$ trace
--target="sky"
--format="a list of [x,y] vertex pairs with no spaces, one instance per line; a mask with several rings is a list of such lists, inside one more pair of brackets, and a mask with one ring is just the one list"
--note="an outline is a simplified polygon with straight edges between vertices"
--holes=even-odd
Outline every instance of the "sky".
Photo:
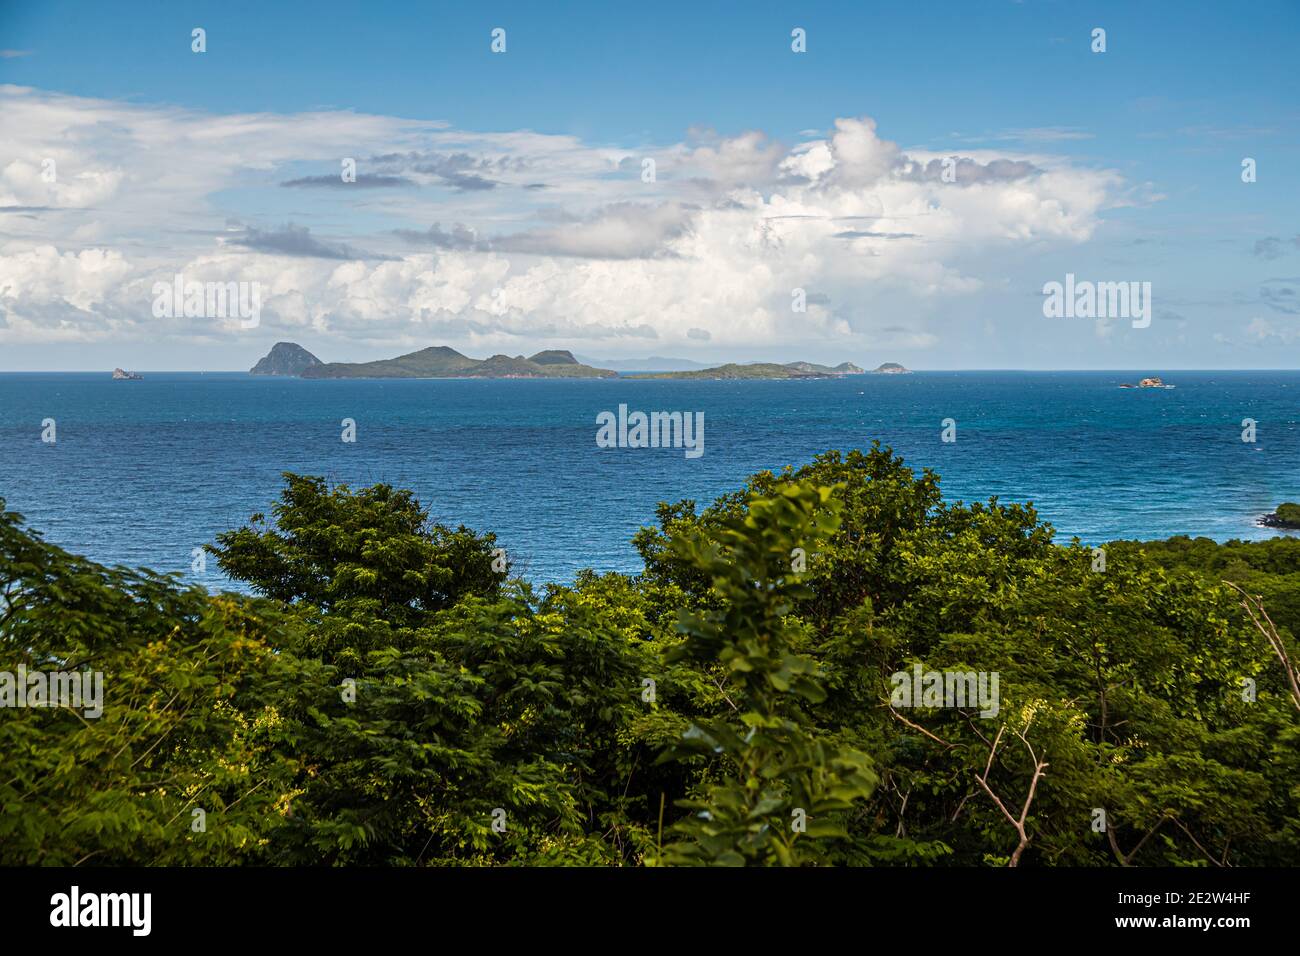
[[[682,357],[700,361],[900,362],[915,369],[1294,368],[1300,337],[1300,2],[1092,2],[1044,0],[912,3],[473,3],[19,2],[0,0],[0,370],[245,370],[276,341],[296,341],[326,361],[360,361],[446,344],[475,357],[562,348],[596,358]],[[1045,286],[1074,281],[1149,287],[1149,322],[1120,315],[1045,315]],[[158,298],[175,278],[256,292],[257,316],[159,308]]]

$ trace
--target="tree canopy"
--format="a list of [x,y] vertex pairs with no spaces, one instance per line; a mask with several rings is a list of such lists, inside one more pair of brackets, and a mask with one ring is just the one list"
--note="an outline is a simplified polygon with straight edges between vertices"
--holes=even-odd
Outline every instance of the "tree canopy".
[[[761,473],[711,504],[665,503],[633,540],[645,567],[637,574],[583,572],[571,583],[535,587],[513,576],[492,535],[435,523],[410,493],[381,484],[358,490],[288,473],[279,503],[210,546],[222,570],[252,593],[214,595],[150,571],[103,567],[46,542],[0,502],[0,671],[102,672],[105,704],[101,718],[65,706],[0,708],[0,863],[274,865],[1266,865],[1300,860],[1300,692],[1295,634],[1300,626],[1300,542],[1114,542],[1099,550],[1057,540],[1030,505],[943,500],[939,480],[880,448],[822,454],[800,469]],[[954,676],[977,675],[997,691],[995,705],[951,697]],[[939,691],[900,702],[893,689],[906,674],[938,675]]]

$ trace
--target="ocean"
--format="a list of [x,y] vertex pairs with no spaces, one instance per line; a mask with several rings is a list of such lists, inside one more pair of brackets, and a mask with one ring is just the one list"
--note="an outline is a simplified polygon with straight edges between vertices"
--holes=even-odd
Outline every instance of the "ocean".
[[[191,568],[193,550],[275,504],[286,470],[359,486],[381,481],[413,490],[435,520],[495,532],[519,571],[533,582],[568,582],[580,568],[634,572],[641,566],[629,540],[638,527],[653,522],[656,503],[690,498],[702,504],[738,487],[752,472],[802,464],[826,449],[866,448],[878,438],[914,466],[937,471],[945,499],[1032,502],[1063,543],[1075,535],[1091,546],[1119,538],[1155,539],[1181,534],[1219,539],[1262,539],[1282,532],[1256,526],[1257,516],[1300,494],[1300,371],[1040,372],[998,371],[864,375],[813,381],[479,380],[298,380],[225,373],[146,372],[143,381],[112,381],[107,373],[0,373],[0,495],[50,541],[99,561],[173,571],[214,590],[230,586],[210,559],[201,575]],[[598,414],[628,410],[704,413],[704,454],[689,458],[681,448],[601,448],[596,442]],[[1159,374],[1173,389],[1120,389],[1148,374]],[[355,420],[355,443],[342,442],[343,418]],[[1243,419],[1256,421],[1256,441],[1242,442]],[[956,442],[942,442],[945,418],[955,420]],[[55,419],[55,443],[42,442],[45,419]]]

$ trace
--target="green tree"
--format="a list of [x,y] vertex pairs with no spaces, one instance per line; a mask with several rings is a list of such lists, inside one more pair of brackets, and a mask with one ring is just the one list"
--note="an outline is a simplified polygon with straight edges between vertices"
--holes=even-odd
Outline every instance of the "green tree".
[[73,706],[0,709],[0,863],[64,865],[185,864],[219,865],[264,861],[266,841],[284,819],[298,767],[280,748],[287,730],[272,687],[298,662],[272,652],[293,620],[259,617],[240,602],[179,586],[173,579],[146,572],[107,569],[49,544],[23,527],[21,515],[5,510],[0,502],[0,672],[102,674],[102,714],[97,717]]
[[727,720],[696,720],[673,753],[703,755],[718,767],[701,782],[698,796],[678,802],[693,813],[674,827],[685,839],[668,847],[664,860],[675,863],[800,865],[827,858],[819,838],[845,837],[845,813],[871,794],[877,781],[866,754],[825,741],[808,732],[805,708],[825,700],[816,663],[798,651],[809,643],[806,629],[791,613],[797,600],[812,596],[792,567],[791,556],[796,547],[817,548],[837,528],[839,507],[829,488],[792,483],[770,497],[753,496],[744,515],[722,523],[711,535],[675,535],[670,541],[677,558],[709,579],[723,608],[701,613],[682,611],[680,626],[689,638],[676,654],[717,663],[733,713]]

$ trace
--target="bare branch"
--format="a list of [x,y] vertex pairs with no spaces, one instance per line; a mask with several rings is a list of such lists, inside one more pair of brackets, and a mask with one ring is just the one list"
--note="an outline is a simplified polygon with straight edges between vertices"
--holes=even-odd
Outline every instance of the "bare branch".
[[1241,605],[1247,612],[1255,626],[1267,640],[1282,665],[1289,684],[1293,705],[1300,711],[1300,672],[1292,663],[1284,642],[1258,596],[1250,595],[1242,588],[1233,582],[1224,580],[1224,583],[1235,590],[1242,598]]
[[1008,863],[1009,868],[1017,866],[1025,849],[1031,840],[1025,823],[1036,792],[1039,781],[1045,776],[1045,770],[1050,764],[1038,759],[1024,732],[1020,731],[1015,732],[1025,745],[1034,764],[1034,769],[1027,795],[1022,806],[1019,818],[1014,817],[1004,803],[991,788],[987,779],[997,752],[997,748],[1006,725],[1004,723],[999,729],[989,753],[989,758],[983,775],[976,775],[976,780],[1015,829],[1019,837],[1019,842]]

